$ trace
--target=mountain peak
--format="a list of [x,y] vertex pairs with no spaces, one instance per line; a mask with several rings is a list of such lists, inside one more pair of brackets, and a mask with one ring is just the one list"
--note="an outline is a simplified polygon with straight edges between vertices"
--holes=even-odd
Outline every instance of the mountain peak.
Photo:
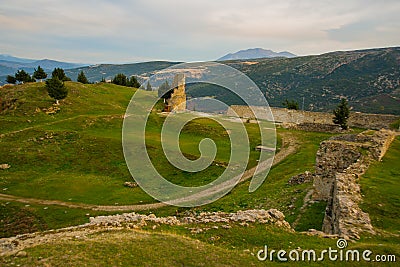
[[234,53],[230,53],[218,59],[218,61],[231,60],[250,59],[263,58],[284,57],[290,58],[292,57],[296,57],[296,55],[286,51],[278,52],[274,52],[274,51],[261,48],[249,48],[251,49],[241,50],[239,51]]

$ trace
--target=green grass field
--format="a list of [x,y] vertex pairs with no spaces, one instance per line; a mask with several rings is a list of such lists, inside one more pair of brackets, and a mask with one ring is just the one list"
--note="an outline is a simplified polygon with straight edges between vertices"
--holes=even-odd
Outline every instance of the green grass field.
[[[123,156],[121,138],[123,116],[130,99],[135,91],[130,88],[107,84],[84,85],[68,81],[69,95],[60,105],[61,110],[57,114],[48,115],[39,110],[50,107],[53,102],[47,95],[43,83],[26,84],[0,90],[0,100],[18,99],[14,108],[0,112],[0,164],[7,163],[11,165],[10,169],[0,171],[0,193],[40,199],[99,205],[117,205],[155,203],[153,199],[138,187],[128,188],[123,186],[124,181],[132,181]],[[141,231],[107,231],[91,235],[84,239],[59,240],[54,244],[46,244],[26,249],[28,256],[19,258],[13,256],[0,258],[0,264],[28,266],[86,265],[195,266],[265,266],[268,262],[259,262],[254,255],[266,245],[274,249],[291,249],[299,247],[320,250],[335,246],[335,240],[307,236],[298,232],[321,226],[326,203],[318,202],[301,211],[305,195],[312,187],[311,183],[291,186],[286,182],[292,176],[314,168],[315,154],[321,142],[333,134],[277,129],[279,149],[282,143],[281,137],[289,134],[296,138],[298,145],[297,151],[272,168],[263,185],[253,193],[248,193],[249,181],[237,185],[229,194],[213,203],[191,209],[168,206],[149,211],[159,216],[181,214],[185,212],[220,211],[230,212],[246,209],[276,208],[284,213],[289,224],[297,221],[294,233],[267,225],[252,224],[247,227],[233,225],[231,229],[214,229],[198,234],[192,234],[186,226],[161,226],[154,230],[150,224]],[[361,240],[349,244],[351,248],[369,249],[376,253],[400,255],[399,224],[399,177],[400,139],[397,138],[381,162],[375,162],[360,180],[363,197],[362,208],[370,214],[373,225],[379,234],[375,236],[362,236]],[[199,157],[198,142],[205,137],[212,137],[218,147],[218,154],[213,165],[200,174],[189,174],[178,170],[168,163],[160,148],[160,126],[165,119],[153,113],[148,124],[146,138],[150,155],[156,168],[175,183],[183,185],[200,185],[213,180],[224,170],[224,166],[229,160],[229,141],[226,131],[218,124],[208,119],[198,119],[186,124],[180,138],[180,146],[186,157],[194,159]],[[7,237],[22,233],[58,228],[86,223],[89,216],[112,214],[116,212],[105,212],[76,208],[68,208],[56,205],[29,204],[0,200],[0,237]],[[251,150],[248,168],[255,166],[259,153],[253,149],[261,141],[256,124],[246,124]],[[328,267],[339,263],[324,262]]]

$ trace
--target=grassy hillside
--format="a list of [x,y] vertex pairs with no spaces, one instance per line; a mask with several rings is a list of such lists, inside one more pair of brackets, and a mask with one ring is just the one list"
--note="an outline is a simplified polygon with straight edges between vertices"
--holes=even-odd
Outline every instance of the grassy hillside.
[[398,136],[392,144],[390,149],[382,160],[381,162],[374,162],[360,181],[362,188],[362,192],[365,196],[362,208],[366,210],[370,215],[373,225],[382,230],[398,235],[400,231],[400,226],[397,219],[400,217],[400,199],[399,190],[400,168],[399,160],[400,158],[400,139]]
[[[0,171],[0,193],[45,200],[58,200],[73,204],[116,205],[154,203],[153,199],[139,188],[128,188],[123,186],[124,181],[132,181],[122,154],[121,138],[122,116],[135,89],[108,84],[84,85],[70,81],[67,85],[70,93],[61,103],[59,112],[50,116],[42,110],[53,106],[53,101],[47,94],[43,83],[28,84],[0,89],[1,101],[12,101],[0,112],[0,164],[7,163],[11,165],[10,169]],[[12,256],[0,258],[0,265],[44,266],[73,265],[80,263],[90,265],[131,265],[172,266],[179,265],[202,266],[206,265],[221,266],[266,265],[255,258],[256,253],[266,245],[275,250],[300,248],[321,250],[336,246],[336,240],[307,236],[298,232],[313,228],[320,230],[326,203],[317,202],[303,210],[304,197],[313,184],[288,185],[287,181],[292,176],[314,168],[315,154],[321,141],[328,138],[333,134],[278,129],[279,150],[288,146],[287,140],[293,139],[297,150],[271,169],[270,173],[263,185],[253,193],[248,192],[249,181],[239,184],[226,196],[211,204],[190,209],[169,206],[142,212],[147,214],[151,212],[157,215],[181,215],[206,211],[234,211],[246,209],[277,208],[283,212],[297,233],[267,225],[253,224],[246,226],[232,224],[230,229],[214,228],[196,234],[191,232],[190,227],[206,228],[211,225],[189,225],[183,226],[147,225],[141,231],[131,230],[110,231],[59,240],[27,249],[28,257],[16,257]],[[400,255],[398,231],[398,164],[400,139],[396,139],[383,161],[374,164],[361,180],[362,191],[365,196],[363,209],[369,212],[374,226],[378,231],[378,236],[362,236],[361,240],[348,244],[351,249],[370,249],[375,253]],[[80,224],[88,221],[89,216],[112,214],[116,212],[94,211],[80,206],[68,207],[55,204],[26,203],[10,200],[0,200],[0,237],[12,236],[20,233],[45,230]],[[161,155],[159,133],[164,118],[153,113],[149,121],[147,141],[152,149],[154,164],[175,182],[184,185],[194,185],[213,180],[225,168],[215,164],[204,173],[189,175],[173,169]],[[226,132],[217,124],[207,119],[198,119],[186,125],[180,139],[182,151],[190,158],[196,158],[200,155],[196,145],[204,136],[213,138],[221,152],[217,156],[216,162],[223,164],[229,160]],[[247,124],[252,152],[248,168],[255,165],[258,154],[253,148],[259,143],[259,135],[254,124]],[[334,262],[323,262],[328,266],[338,265]],[[358,266],[354,263],[347,266]]]
[[[3,90],[2,99],[17,99],[13,108],[3,111],[1,118],[2,132],[0,158],[5,162],[13,167],[1,173],[2,178],[0,185],[7,193],[20,196],[104,205],[149,203],[155,201],[139,188],[125,188],[122,183],[132,180],[125,163],[122,151],[121,137],[123,116],[127,105],[135,90],[129,88],[107,84],[85,85],[71,82],[67,84],[70,94],[62,103],[60,113],[48,115],[41,111],[52,106],[52,100],[48,97],[43,83],[22,85]],[[200,154],[197,145],[202,138],[211,137],[216,143],[218,151],[215,164],[203,172],[189,174],[172,166],[164,156],[161,146],[160,131],[164,118],[152,113],[148,122],[147,143],[150,155],[157,170],[175,183],[183,185],[198,185],[212,181],[224,171],[230,156],[228,135],[220,125],[207,119],[200,119],[188,123],[183,130],[180,139],[182,151],[188,158],[197,158]],[[250,137],[252,152],[249,167],[255,166],[258,153],[254,149],[259,143],[258,131],[254,125],[248,125]]]
[[[69,96],[61,102],[59,113],[48,115],[43,111],[53,107],[53,101],[47,94],[44,83],[33,83],[0,89],[0,97],[3,103],[11,101],[12,105],[2,109],[0,116],[1,133],[0,164],[9,163],[12,168],[0,171],[0,183],[1,193],[22,197],[49,200],[57,200],[71,203],[99,205],[125,205],[155,203],[154,199],[142,191],[139,187],[133,188],[123,187],[124,182],[133,180],[128,170],[123,156],[121,139],[123,116],[130,99],[136,90],[130,88],[107,84],[85,85],[68,81]],[[190,122],[183,129],[180,140],[182,152],[189,158],[195,159],[200,155],[198,144],[202,138],[211,137],[216,143],[218,149],[215,164],[200,173],[188,173],[177,169],[171,165],[163,155],[160,143],[160,131],[164,118],[152,113],[148,123],[147,142],[150,155],[157,170],[174,183],[182,185],[200,185],[212,181],[224,171],[230,156],[228,135],[220,125],[205,118]],[[2,207],[4,214],[8,213],[8,218],[4,218],[5,222],[16,221],[21,214],[26,213],[38,224],[31,229],[44,229],[69,225],[87,220],[86,211],[80,212],[75,209],[59,208],[56,212],[65,212],[64,217],[58,223],[47,217],[53,214],[46,205],[24,207],[17,204],[9,207],[4,200]],[[254,149],[259,143],[259,134],[256,125],[247,125],[251,148],[249,168],[255,166],[259,153]],[[13,233],[17,231],[6,229],[4,233]],[[72,214],[81,214],[71,221]]]

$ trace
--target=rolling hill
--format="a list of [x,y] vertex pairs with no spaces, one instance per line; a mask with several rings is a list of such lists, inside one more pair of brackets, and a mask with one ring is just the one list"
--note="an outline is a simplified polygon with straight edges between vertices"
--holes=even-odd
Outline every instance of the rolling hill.
[[22,69],[29,73],[33,73],[34,69],[40,65],[46,72],[51,72],[55,68],[71,69],[87,65],[88,64],[70,63],[47,59],[35,60],[37,59],[30,59],[15,57],[10,55],[0,54],[0,85],[5,81],[4,77],[8,75],[14,75],[17,71]]
[[[221,63],[226,64],[243,72],[251,78],[265,94],[270,105],[280,107],[286,99],[298,102],[300,108],[306,110],[330,112],[339,102],[341,97],[346,97],[353,111],[375,113],[400,114],[400,47],[351,51],[339,51],[318,55],[289,58],[270,58],[222,61]],[[110,79],[118,73],[123,73],[128,76],[135,75],[142,82],[157,71],[178,64],[179,62],[155,61],[131,64],[103,64],[76,68],[66,70],[66,74],[75,81],[79,72],[83,71],[91,82],[99,81],[103,78]],[[192,87],[188,93],[189,97],[213,97],[224,102],[229,105],[243,103],[237,97],[223,89],[202,85]],[[156,89],[158,85],[152,87]]]
[[[239,60],[229,60],[220,62],[242,71],[251,78],[266,95],[270,105],[280,107],[285,99],[297,101],[303,110],[323,111],[331,111],[339,102],[341,97],[347,97],[353,110],[362,112],[377,113],[400,114],[400,47],[351,51],[340,51],[318,55],[289,58],[270,58]],[[100,81],[102,77],[108,79],[121,72],[127,75],[137,75],[142,81],[158,70],[177,64],[176,62],[157,61],[133,64],[113,65],[99,65],[69,70],[65,72],[74,80],[82,69],[91,81]],[[211,85],[207,87],[203,85],[191,89],[187,94],[192,97],[210,96],[229,104],[243,104],[237,97],[222,89],[215,88]]]
[[314,56],[299,57],[287,59],[283,58],[277,59],[265,59],[261,61],[255,61],[251,64],[244,62],[227,61],[226,63],[244,72],[255,82],[266,95],[269,102],[272,106],[281,106],[285,99],[296,100],[302,108],[304,102],[304,110],[329,111],[335,107],[342,97],[346,97],[355,111],[374,113],[383,113],[400,114],[400,47],[354,51],[335,52]]
[[128,64],[101,64],[71,69],[65,71],[66,75],[75,80],[80,72],[83,71],[88,79],[92,82],[101,81],[103,77],[106,80],[110,79],[119,73],[123,73],[128,76],[135,75],[142,79],[142,80],[152,75],[155,71],[164,69],[172,66],[180,62],[155,61],[151,61],[153,62],[148,62]]

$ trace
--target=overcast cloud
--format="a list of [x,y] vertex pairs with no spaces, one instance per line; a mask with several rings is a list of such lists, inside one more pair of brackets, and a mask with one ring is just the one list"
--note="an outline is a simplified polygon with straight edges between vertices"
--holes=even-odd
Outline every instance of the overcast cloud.
[[154,60],[198,61],[213,60],[222,56],[226,53],[248,48],[260,47],[277,51],[288,51],[299,55],[316,54],[336,50],[347,50],[376,47],[400,46],[400,0],[364,1],[311,1],[219,0],[186,1],[182,0],[115,0],[84,1],[72,0],[65,1],[49,0],[30,1],[26,0],[3,0],[0,7],[0,53],[30,58],[48,58],[66,61],[91,63],[110,62],[132,62]]

